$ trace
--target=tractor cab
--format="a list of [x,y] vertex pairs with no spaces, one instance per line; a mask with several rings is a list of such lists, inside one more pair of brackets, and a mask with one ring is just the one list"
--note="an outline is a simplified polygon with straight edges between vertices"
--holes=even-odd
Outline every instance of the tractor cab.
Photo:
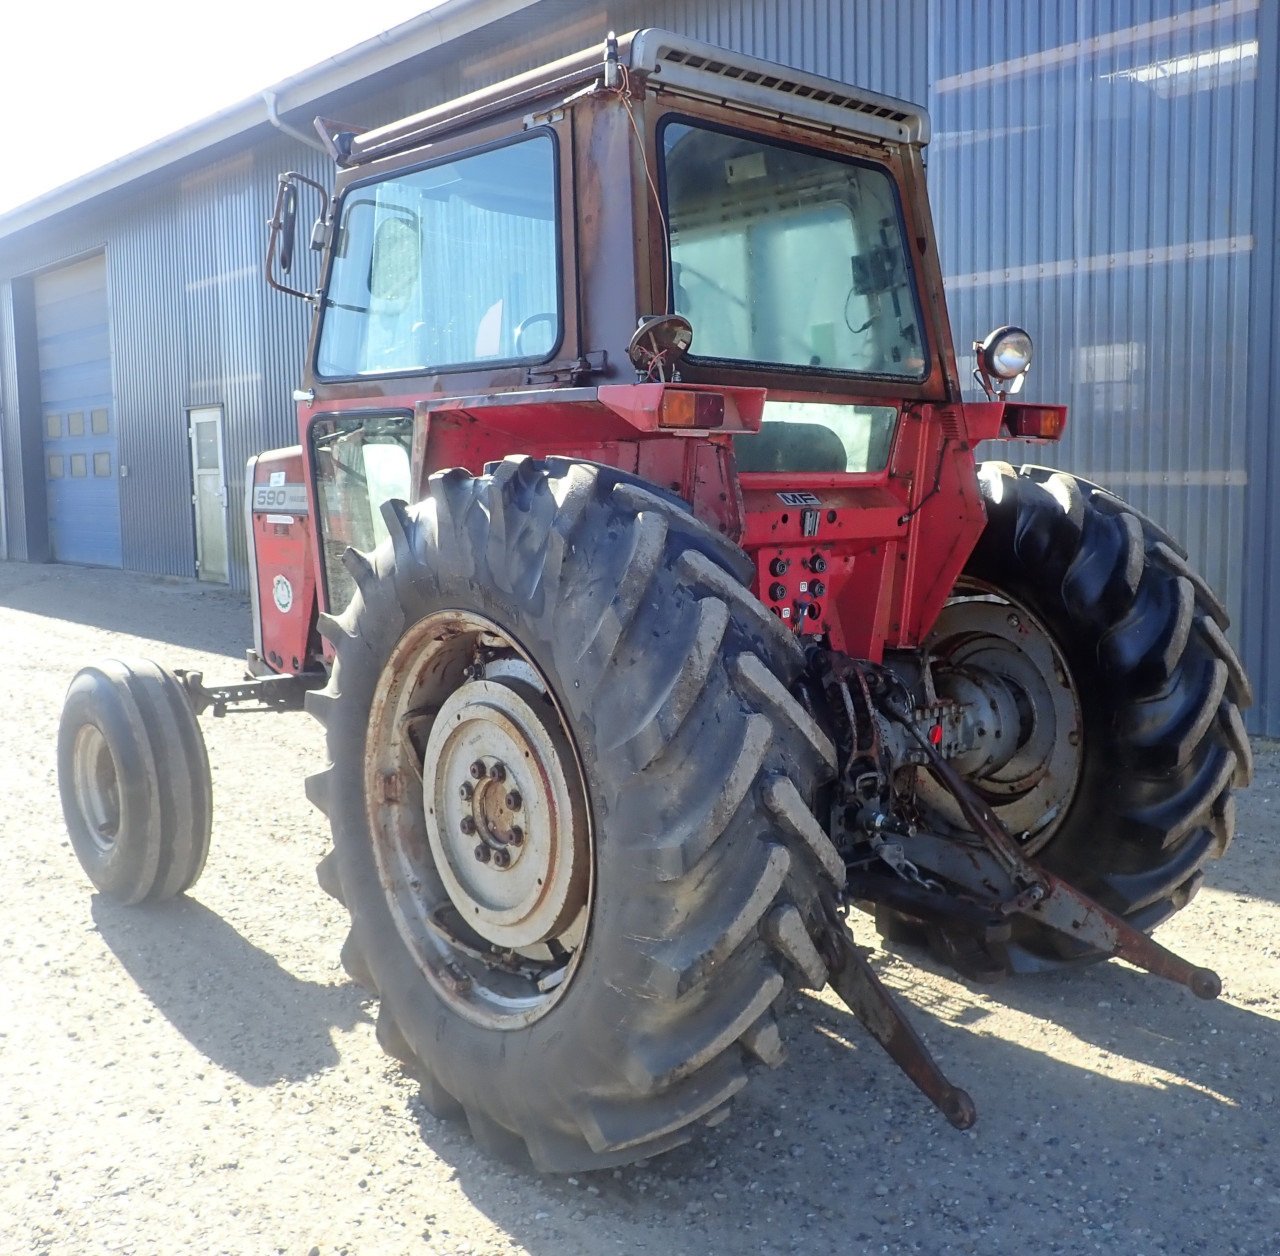
[[[319,122],[339,168],[332,201],[324,196],[312,240],[321,253],[314,319],[299,410],[300,436],[314,479],[319,610],[340,611],[352,592],[339,555],[381,538],[377,508],[383,492],[416,501],[433,471],[455,465],[473,471],[512,453],[570,456],[615,466],[662,485],[755,561],[754,590],[794,632],[870,659],[916,643],[941,606],[984,522],[970,451],[975,440],[1030,421],[1062,430],[1061,408],[962,404],[921,162],[929,121],[919,107],[736,55],[665,32],[648,30],[373,132]],[[685,332],[656,349],[640,328],[676,316]],[[283,176],[280,205],[297,204],[298,176]],[[283,257],[284,214],[277,209],[271,255]]]

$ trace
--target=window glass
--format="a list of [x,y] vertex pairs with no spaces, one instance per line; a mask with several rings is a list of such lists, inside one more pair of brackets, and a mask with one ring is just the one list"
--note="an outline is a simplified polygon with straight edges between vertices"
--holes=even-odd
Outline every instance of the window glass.
[[336,614],[348,605],[356,587],[341,559],[348,546],[368,552],[389,537],[381,512],[381,504],[393,498],[407,499],[410,495],[410,458],[412,419],[398,415],[318,420],[311,426],[310,437],[320,516],[319,522],[331,611]]
[[548,135],[537,135],[513,144],[354,188],[345,196],[320,336],[316,370],[323,376],[348,376],[413,371],[475,363],[546,359],[558,345],[560,323],[554,144]]
[[72,437],[84,436],[85,432],[85,419],[84,412],[80,411],[68,412],[67,419],[68,435]]
[[46,417],[46,437],[49,439],[58,439],[62,436],[61,419],[61,415],[57,414],[48,414]]
[[893,406],[859,406],[824,403],[766,401],[760,432],[733,437],[738,470],[746,472],[789,471],[793,472],[860,473],[881,471],[887,466],[897,413]]
[[96,435],[107,434],[109,430],[108,410],[104,408],[96,408],[91,411],[91,432]]
[[62,455],[49,455],[47,460],[48,472],[48,479],[55,479],[62,478],[64,473],[64,460]]
[[662,138],[674,309],[690,318],[695,330],[691,356],[920,380],[928,371],[923,336],[895,186],[886,170],[868,163],[826,155],[741,134],[673,121],[664,124]]
[[87,474],[87,460],[85,454],[72,454],[70,458],[70,475],[75,478],[84,478]]
[[93,473],[95,477],[106,477],[111,475],[111,457],[109,452],[98,452],[93,455]]
[[218,436],[218,425],[216,420],[195,421],[196,457],[197,470],[217,470],[220,466],[220,454]]

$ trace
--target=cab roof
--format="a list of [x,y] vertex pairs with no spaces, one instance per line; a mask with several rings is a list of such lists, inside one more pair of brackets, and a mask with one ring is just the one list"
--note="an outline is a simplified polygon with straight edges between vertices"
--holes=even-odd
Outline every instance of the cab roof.
[[[641,76],[649,87],[677,95],[743,106],[758,114],[777,119],[794,119],[836,133],[919,146],[929,143],[930,126],[927,111],[914,104],[725,49],[666,30],[647,28],[617,38],[618,58],[629,74]],[[321,120],[316,121],[340,165],[359,165],[478,123],[488,117],[552,97],[563,98],[601,76],[606,49],[605,40],[591,48],[391,124],[357,134]]]

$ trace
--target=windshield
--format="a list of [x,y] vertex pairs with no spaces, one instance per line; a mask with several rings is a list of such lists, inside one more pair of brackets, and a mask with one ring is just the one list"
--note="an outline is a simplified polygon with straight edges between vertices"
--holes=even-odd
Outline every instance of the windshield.
[[766,141],[752,135],[672,120],[662,126],[663,169],[670,248],[673,308],[689,318],[695,331],[691,357],[818,369],[917,381],[924,379],[928,366],[895,185],[885,170],[868,163]]
[[345,197],[325,303],[316,364],[320,376],[340,377],[458,367],[470,364],[546,360],[560,341],[560,324],[554,142],[548,134],[536,134],[521,141],[352,188]]

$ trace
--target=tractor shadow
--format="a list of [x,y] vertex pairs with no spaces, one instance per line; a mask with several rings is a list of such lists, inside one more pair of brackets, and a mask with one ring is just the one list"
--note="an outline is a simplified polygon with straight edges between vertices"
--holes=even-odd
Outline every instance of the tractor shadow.
[[[1113,964],[979,988],[952,982],[912,982],[907,965],[945,974],[925,957],[902,949],[877,956],[875,964],[953,1082],[968,1089],[979,1109],[978,1125],[964,1134],[949,1128],[842,1005],[815,996],[796,999],[781,1020],[790,1055],[781,1071],[757,1073],[726,1122],[652,1162],[558,1178],[506,1166],[472,1145],[464,1125],[436,1119],[416,1099],[408,1106],[428,1147],[451,1167],[472,1204],[534,1256],[646,1249],[703,1255],[803,1248],[974,1251],[973,1210],[939,1203],[982,1196],[987,1250],[1013,1250],[1033,1216],[1051,1218],[1065,1195],[1088,1180],[1096,1208],[1121,1232],[1144,1227],[1148,1250],[1185,1250],[1187,1208],[1227,1206],[1220,1183],[1272,1170],[1280,1104],[1280,1022],[1224,1002],[1203,1003],[1183,990]],[[1275,1209],[1262,1202],[1227,1212],[1214,1221],[1228,1251],[1274,1251]],[[1003,1006],[1102,1047],[1103,1055],[1078,1046],[1062,1059],[1053,1038],[997,1021]],[[1216,1147],[1235,1146],[1231,1163],[1197,1152],[1210,1130]],[[437,1221],[425,1204],[420,1218],[425,1236]],[[1072,1242],[1069,1216],[1053,1241]]]
[[255,1087],[308,1078],[335,1066],[340,1058],[329,1031],[349,1030],[369,1017],[361,1006],[361,993],[351,984],[331,986],[302,980],[285,970],[271,955],[252,944],[226,921],[195,900],[185,898],[143,907],[123,907],[95,894],[90,909],[98,931],[117,959],[162,1015],[205,1057]]
[[[998,1008],[1011,1009],[1036,1022],[1062,1031],[1125,1063],[1117,1072],[1155,1074],[1148,1083],[1166,1091],[1180,1089],[1230,1105],[1273,1102],[1280,1089],[1280,1020],[1231,1002],[1230,973],[1224,973],[1225,996],[1216,1000],[1199,1000],[1189,990],[1116,961],[1090,964],[1051,973],[1025,975],[989,984],[967,983],[923,949],[888,943],[873,962],[896,997],[906,1005],[917,1028],[928,1031],[934,1022],[956,1028],[979,1025]],[[956,995],[937,995],[934,984],[922,990],[912,982],[911,969],[922,969],[955,983]],[[1224,1065],[1222,1047],[1236,1048],[1248,1042],[1257,1067],[1241,1071]],[[981,1043],[993,1041],[991,1035],[983,1033]]]
[[0,606],[37,616],[74,623],[112,633],[178,646],[201,652],[242,657],[251,629],[247,598],[221,585],[203,585],[195,580],[150,576],[113,570],[57,565],[46,566],[0,562]]

